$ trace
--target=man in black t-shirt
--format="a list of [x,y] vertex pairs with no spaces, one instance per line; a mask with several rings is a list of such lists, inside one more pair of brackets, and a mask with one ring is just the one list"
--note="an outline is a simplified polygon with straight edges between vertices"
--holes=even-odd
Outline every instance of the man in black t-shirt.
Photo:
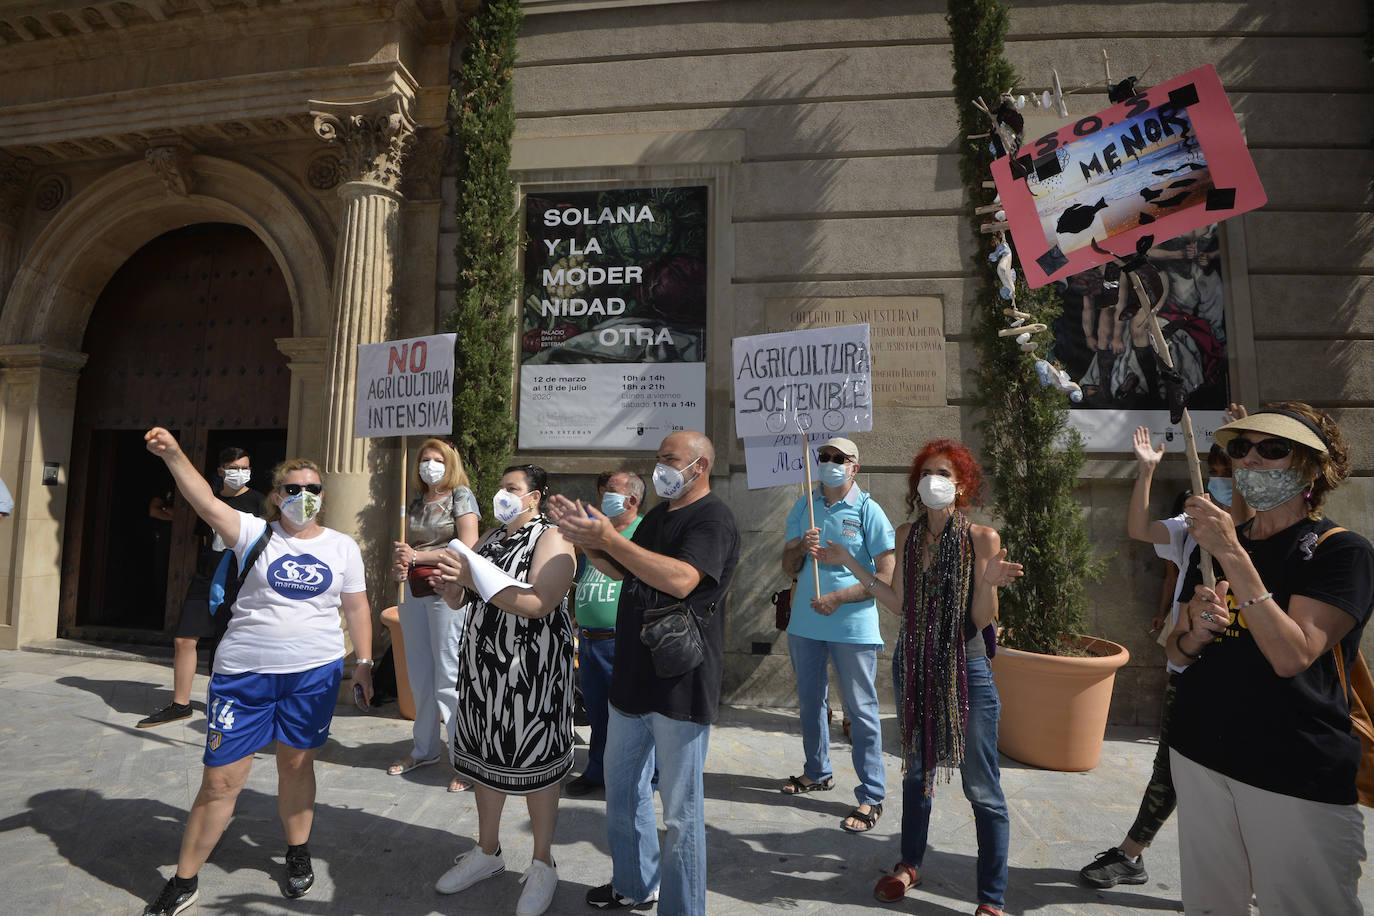
[[[649,510],[631,540],[621,537],[602,513],[557,496],[549,507],[565,536],[584,549],[590,561],[610,577],[624,580],[617,612],[616,650],[610,695],[610,718],[604,759],[608,836],[613,862],[612,882],[587,892],[587,904],[601,909],[637,906],[656,900],[664,913],[705,913],[706,876],[703,773],[711,723],[716,719],[723,665],[724,599],[739,559],[740,535],[731,509],[710,490],[710,471],[716,466],[712,442],[700,432],[684,431],[667,436],[659,447],[653,481],[656,493],[665,500]],[[697,668],[673,678],[657,677],[649,650],[639,638],[645,610],[682,600],[690,607],[700,624],[706,656]],[[660,878],[660,854],[651,783],[656,757],[667,835]]]
[[[213,617],[209,612],[209,594],[211,581],[225,550],[229,549],[204,522],[197,523],[198,551],[195,570],[188,585],[174,639],[174,694],[171,702],[137,723],[138,728],[148,728],[191,717],[190,695],[198,659],[197,652],[200,638],[210,638],[217,643],[227,627],[229,609],[221,606]],[[222,485],[216,495],[235,510],[262,516],[265,495],[247,486],[252,474],[249,454],[242,448],[231,446],[220,451],[218,470]],[[231,561],[230,576],[237,576],[237,565]]]

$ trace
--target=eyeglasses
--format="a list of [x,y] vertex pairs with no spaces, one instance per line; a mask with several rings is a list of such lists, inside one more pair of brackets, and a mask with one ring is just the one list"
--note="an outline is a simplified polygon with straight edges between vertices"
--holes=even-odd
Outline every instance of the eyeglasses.
[[1281,438],[1269,438],[1256,442],[1237,435],[1226,444],[1226,452],[1232,459],[1241,459],[1247,456],[1253,447],[1262,459],[1273,460],[1282,459],[1292,453],[1294,445],[1292,441]]
[[319,483],[299,484],[295,483],[281,484],[279,488],[286,496],[295,496],[300,494],[303,489],[314,495],[319,495],[323,489],[323,485]]
[[818,453],[817,459],[819,464],[828,462],[838,464],[843,464],[850,460],[847,456],[839,453]]

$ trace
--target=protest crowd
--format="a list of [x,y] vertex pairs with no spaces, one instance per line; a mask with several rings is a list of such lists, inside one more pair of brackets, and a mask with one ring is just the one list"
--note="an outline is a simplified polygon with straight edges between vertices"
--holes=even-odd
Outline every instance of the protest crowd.
[[[461,894],[506,869],[500,829],[507,796],[523,796],[535,839],[516,913],[531,916],[547,911],[558,884],[556,826],[560,796],[604,790],[612,872],[585,894],[589,908],[705,914],[708,879],[703,801],[709,739],[720,701],[728,594],[741,556],[734,511],[711,488],[717,453],[705,434],[682,430],[661,440],[650,479],[660,501],[646,509],[644,478],[626,469],[602,473],[595,504],[555,493],[542,467],[507,467],[490,507],[496,524],[479,533],[481,515],[456,448],[435,438],[420,449],[405,538],[395,543],[390,574],[405,585],[402,622],[416,709],[413,749],[384,772],[396,775],[446,759],[454,771],[449,791],[474,790],[479,837],[433,884],[439,894]],[[1322,503],[1349,473],[1348,445],[1330,416],[1301,402],[1284,402],[1252,412],[1233,404],[1209,454],[1210,481],[1170,518],[1149,519],[1151,480],[1163,450],[1142,426],[1134,440],[1138,472],[1127,529],[1179,568],[1161,627],[1170,672],[1158,753],[1136,822],[1123,839],[1080,870],[1082,883],[1100,889],[1147,882],[1143,850],[1176,807],[1186,912],[1356,913],[1364,826],[1355,795],[1361,744],[1352,733],[1343,688],[1374,598],[1374,552],[1366,539],[1324,517]],[[967,447],[951,438],[928,441],[911,459],[905,506],[885,509],[859,487],[860,445],[837,435],[815,449],[817,486],[795,502],[779,540],[780,568],[794,580],[784,625],[800,703],[800,772],[777,784],[790,797],[835,790],[828,724],[830,665],[835,668],[850,737],[855,805],[836,827],[864,834],[887,813],[902,823],[896,865],[873,888],[875,902],[895,903],[922,881],[932,807],[957,772],[978,833],[976,869],[968,886],[979,916],[1005,912],[1011,830],[997,760],[1000,701],[988,661],[996,652],[999,589],[1014,587],[1023,570],[992,528],[972,520],[985,490],[982,467]],[[186,824],[175,870],[144,916],[185,913],[201,898],[197,875],[226,827],[257,751],[274,742],[287,866],[283,894],[302,897],[315,882],[308,845],[315,804],[314,756],[327,739],[344,667],[343,618],[357,652],[351,685],[360,708],[373,699],[370,616],[357,543],[318,522],[327,484],[312,461],[291,458],[274,469],[260,519],[244,498],[252,471],[241,449],[222,454],[218,492],[195,470],[171,433],[156,427],[145,438],[210,531],[233,585],[217,612],[224,615],[209,688],[203,781]],[[891,659],[903,778],[898,798],[887,797],[877,685],[879,602],[899,615]],[[585,770],[572,779],[575,679],[593,736]],[[176,702],[138,724],[149,727],[187,716]],[[196,586],[187,600],[204,615],[204,591]],[[1254,701],[1226,701],[1239,682]]]

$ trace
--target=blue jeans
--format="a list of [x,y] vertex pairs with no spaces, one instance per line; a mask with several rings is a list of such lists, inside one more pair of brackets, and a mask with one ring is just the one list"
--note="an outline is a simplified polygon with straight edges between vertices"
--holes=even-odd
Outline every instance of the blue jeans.
[[876,690],[877,645],[822,641],[789,634],[788,644],[797,684],[805,757],[804,776],[813,781],[822,781],[832,776],[826,703],[829,685],[828,660],[834,661],[845,706],[851,720],[852,762],[859,781],[854,793],[858,803],[872,805],[882,803],[886,794],[885,770],[883,763],[879,705]]
[[447,747],[444,759],[451,759],[451,733],[449,746],[441,743],[441,726],[451,724],[457,708],[457,681],[459,670],[459,652],[466,625],[466,611],[451,609],[441,596],[414,597],[407,584],[404,598],[398,611],[405,647],[405,660],[415,708],[411,757],[417,760],[430,760]]
[[[965,755],[960,770],[964,794],[972,805],[978,847],[977,870],[978,902],[1003,909],[1008,869],[1009,827],[1008,809],[1000,783],[997,744],[1000,703],[987,657],[968,659],[967,666],[969,711],[965,735]],[[904,778],[901,847],[903,863],[920,867],[925,854],[933,799],[926,795],[922,762],[918,757],[907,762],[907,772]],[[898,695],[899,716],[904,699]],[[899,684],[901,672],[894,672]]]
[[[711,726],[654,714],[627,715],[610,705],[605,759],[607,836],[613,861],[613,890],[636,901],[648,900],[657,891],[659,916],[697,916],[706,912],[706,850],[703,776]],[[666,833],[666,851],[660,864],[660,849],[651,782],[656,756],[660,767],[660,789]]]
[[590,730],[590,739],[587,762],[582,777],[591,783],[604,783],[603,761],[606,742],[608,719],[608,697],[611,680],[615,646],[614,638],[597,640],[580,638],[578,642],[578,663],[579,681]]

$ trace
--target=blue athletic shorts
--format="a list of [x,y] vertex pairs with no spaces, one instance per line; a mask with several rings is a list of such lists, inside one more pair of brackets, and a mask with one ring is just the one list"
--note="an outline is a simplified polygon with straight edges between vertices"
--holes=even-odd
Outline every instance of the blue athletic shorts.
[[232,675],[215,673],[211,677],[207,699],[207,739],[203,761],[206,766],[221,766],[246,758],[275,740],[298,750],[318,748],[327,742],[344,666],[341,659],[306,671],[286,674],[247,673]]

